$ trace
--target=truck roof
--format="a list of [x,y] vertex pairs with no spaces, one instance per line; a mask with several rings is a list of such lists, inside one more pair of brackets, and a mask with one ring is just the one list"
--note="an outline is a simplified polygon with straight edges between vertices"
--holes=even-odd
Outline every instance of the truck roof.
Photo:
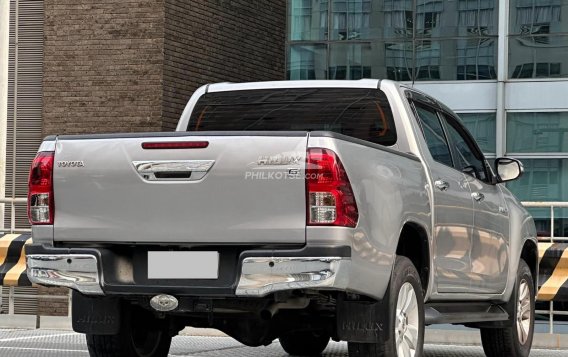
[[[207,85],[207,92],[217,92],[241,90],[275,89],[306,88],[364,88],[375,89],[379,87],[382,80],[378,79],[363,79],[359,80],[299,80],[255,82],[239,83],[219,83]],[[393,81],[385,80],[391,82]]]

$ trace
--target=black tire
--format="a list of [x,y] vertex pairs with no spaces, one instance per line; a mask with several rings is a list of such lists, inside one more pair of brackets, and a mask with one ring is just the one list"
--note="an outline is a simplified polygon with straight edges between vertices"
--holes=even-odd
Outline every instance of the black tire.
[[418,311],[417,320],[417,336],[414,357],[422,357],[423,353],[424,333],[424,302],[420,278],[418,272],[413,264],[408,258],[397,255],[388,289],[385,295],[389,307],[390,306],[388,318],[388,328],[390,332],[390,337],[383,343],[358,343],[348,342],[349,357],[400,357],[397,350],[397,304],[400,292],[403,287],[407,288],[406,282],[411,285],[416,297],[416,307]]
[[167,357],[171,344],[171,337],[167,328],[162,324],[158,322],[150,312],[142,309],[137,309],[133,311],[130,309],[126,309],[119,333],[115,335],[100,335],[86,334],[88,350],[91,357]]
[[329,335],[322,333],[309,332],[303,331],[304,332],[290,333],[286,334],[279,337],[279,340],[282,347],[287,353],[293,356],[319,356],[324,351],[328,344],[330,339]]
[[[511,297],[511,301],[513,313],[512,320],[508,322],[509,326],[502,328],[484,328],[480,329],[482,343],[484,351],[487,357],[500,357],[504,356],[511,357],[528,357],[531,349],[534,329],[535,309],[535,291],[533,278],[529,267],[524,260],[520,260],[516,283]],[[517,326],[519,315],[518,307],[521,291],[521,286],[527,286],[530,302],[530,311],[528,335],[523,343],[519,335]]]

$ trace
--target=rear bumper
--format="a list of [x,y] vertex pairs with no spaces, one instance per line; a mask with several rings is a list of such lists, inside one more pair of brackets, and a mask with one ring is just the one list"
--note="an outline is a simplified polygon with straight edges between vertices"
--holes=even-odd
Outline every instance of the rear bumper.
[[278,291],[305,289],[343,290],[347,289],[351,262],[351,251],[349,247],[307,246],[301,249],[259,250],[237,250],[233,248],[220,252],[221,258],[219,279],[211,280],[188,280],[184,279],[150,280],[147,276],[146,256],[148,249],[134,248],[137,252],[125,255],[123,246],[119,253],[109,248],[55,248],[50,246],[37,244],[28,246],[26,250],[29,280],[42,285],[68,287],[87,295],[152,295],[162,293],[190,296],[213,296],[262,297]]

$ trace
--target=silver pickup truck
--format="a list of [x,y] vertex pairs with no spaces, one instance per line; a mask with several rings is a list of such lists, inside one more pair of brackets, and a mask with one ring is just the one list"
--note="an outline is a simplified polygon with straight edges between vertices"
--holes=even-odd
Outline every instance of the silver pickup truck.
[[29,211],[34,243],[26,248],[29,280],[37,284],[73,288],[73,328],[86,335],[90,356],[166,356],[173,336],[186,326],[217,328],[248,346],[268,345],[276,338],[289,355],[319,356],[331,339],[348,341],[349,356],[423,356],[424,325],[450,323],[479,328],[487,357],[527,357],[532,344],[538,253],[533,219],[502,183],[519,177],[524,172],[520,161],[500,157],[490,165],[456,115],[440,102],[407,86],[386,80],[301,81],[206,85],[195,92],[182,115],[176,132],[46,137],[32,165],[29,184]]

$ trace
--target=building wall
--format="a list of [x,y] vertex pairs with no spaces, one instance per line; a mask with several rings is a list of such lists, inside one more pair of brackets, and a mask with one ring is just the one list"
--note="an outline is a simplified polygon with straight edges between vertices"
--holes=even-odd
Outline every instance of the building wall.
[[284,0],[271,1],[267,0],[206,1],[166,0],[165,9],[164,61],[163,80],[163,130],[174,130],[185,105],[195,89],[204,84],[225,81],[235,82],[277,80],[285,80],[285,38],[286,4]]
[[285,40],[285,1],[254,0],[220,1],[140,0],[135,2],[78,0],[45,0],[45,38],[43,134],[67,134],[173,130],[186,102],[197,87],[210,82],[233,81],[284,80]]
[[45,32],[43,134],[70,134],[139,131],[159,131],[161,127],[161,114],[164,34],[164,2],[160,0],[139,0],[135,2],[99,0],[45,0]]

